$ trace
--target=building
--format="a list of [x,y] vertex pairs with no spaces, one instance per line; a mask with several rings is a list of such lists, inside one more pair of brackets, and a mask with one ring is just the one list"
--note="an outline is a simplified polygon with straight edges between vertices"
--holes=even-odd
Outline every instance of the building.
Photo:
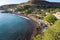
[[58,19],[60,19],[60,12],[56,12],[56,14],[52,14]]
[[9,9],[10,12],[15,12],[15,10],[13,9]]

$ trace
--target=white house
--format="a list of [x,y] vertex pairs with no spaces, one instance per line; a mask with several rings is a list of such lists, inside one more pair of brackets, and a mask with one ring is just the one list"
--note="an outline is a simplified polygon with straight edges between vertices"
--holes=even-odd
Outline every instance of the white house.
[[56,12],[56,14],[52,14],[58,19],[60,19],[60,12]]

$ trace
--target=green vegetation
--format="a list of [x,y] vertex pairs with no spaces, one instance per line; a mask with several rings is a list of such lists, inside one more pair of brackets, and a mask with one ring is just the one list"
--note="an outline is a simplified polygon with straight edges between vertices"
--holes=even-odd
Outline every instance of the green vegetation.
[[43,19],[46,21],[50,24],[55,24],[53,23],[57,20],[55,16],[51,14],[49,14]]
[[33,37],[33,40],[42,40],[42,37],[39,33],[37,36]]
[[27,5],[23,6],[18,6],[16,7],[16,11],[22,11],[26,10],[30,8],[30,5]]
[[28,5],[24,5],[26,6],[23,6],[25,10],[30,8],[32,6]]
[[25,10],[24,13],[27,14],[31,14],[31,10]]
[[[33,19],[35,18],[38,19],[38,17],[41,17],[40,19],[42,20],[45,20],[48,23],[48,25],[53,26],[49,28],[47,30],[44,30],[44,33],[42,35],[41,34],[39,34],[33,37],[33,40],[60,40],[60,20],[57,21],[56,17],[53,14],[55,14],[56,12],[60,12],[60,7],[55,7],[55,8],[52,7],[48,5],[43,5],[43,4],[35,4],[33,5],[31,4],[31,5],[23,5],[24,3],[22,5],[17,5],[13,7],[8,6],[5,8],[5,5],[4,8],[5,10],[9,11],[10,9],[14,9],[14,11],[18,13],[20,11],[21,12],[21,11],[24,12],[24,14],[28,15],[28,14],[32,14],[34,18]],[[36,14],[38,14],[40,16],[36,17],[37,15]],[[48,13],[47,15],[46,13]],[[43,32],[43,29],[42,32]],[[1,9],[1,7],[0,8]],[[57,21],[57,22],[56,21]],[[56,23],[55,22],[56,22]]]
[[15,10],[17,11],[21,11],[25,8],[21,7],[16,7]]
[[44,39],[42,40],[60,40],[60,20],[58,20],[53,26],[44,32],[44,38],[43,36]]
[[60,40],[60,20],[58,20],[58,22],[57,20],[53,26],[48,28],[48,29],[44,31],[44,35],[42,37],[41,34],[35,36],[37,37],[33,37],[33,40]]

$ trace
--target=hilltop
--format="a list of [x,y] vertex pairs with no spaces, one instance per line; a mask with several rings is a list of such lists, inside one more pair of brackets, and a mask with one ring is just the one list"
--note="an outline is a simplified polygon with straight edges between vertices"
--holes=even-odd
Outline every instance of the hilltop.
[[[12,8],[17,6],[21,6],[30,5],[34,6],[37,5],[39,6],[39,4],[41,9],[42,6],[47,6],[52,7],[57,8],[55,7],[60,7],[60,3],[56,2],[52,2],[44,1],[33,2],[29,1],[24,3],[18,4],[12,4],[0,6],[0,9]],[[43,7],[43,8],[44,8],[45,7]]]
[[39,1],[35,2],[37,1],[33,2],[29,1],[25,3],[22,3],[22,5],[25,4],[29,4],[27,5],[31,4],[30,5],[35,4],[39,5],[37,4],[47,6],[56,7],[60,7],[60,2],[53,2],[43,1]]

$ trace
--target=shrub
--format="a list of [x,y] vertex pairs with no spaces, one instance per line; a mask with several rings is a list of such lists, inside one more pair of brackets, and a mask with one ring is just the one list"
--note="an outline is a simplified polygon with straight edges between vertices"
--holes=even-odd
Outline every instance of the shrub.
[[30,14],[31,12],[31,10],[25,10],[24,13],[26,14]]
[[35,37],[33,37],[33,40],[42,40],[42,36],[39,34]]
[[52,23],[53,25],[56,20],[57,20],[55,16],[51,14],[48,14],[45,18],[44,16],[44,20],[51,24]]
[[43,40],[60,40],[60,20],[58,20],[53,26],[44,32],[44,35]]

